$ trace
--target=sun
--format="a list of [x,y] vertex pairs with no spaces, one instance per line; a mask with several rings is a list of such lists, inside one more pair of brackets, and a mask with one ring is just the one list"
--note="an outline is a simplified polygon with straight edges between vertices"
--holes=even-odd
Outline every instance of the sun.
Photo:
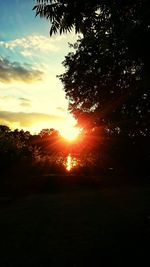
[[66,124],[66,127],[62,128],[60,132],[61,136],[65,139],[69,141],[75,141],[79,135],[80,131],[80,129],[72,126],[70,125],[67,126]]

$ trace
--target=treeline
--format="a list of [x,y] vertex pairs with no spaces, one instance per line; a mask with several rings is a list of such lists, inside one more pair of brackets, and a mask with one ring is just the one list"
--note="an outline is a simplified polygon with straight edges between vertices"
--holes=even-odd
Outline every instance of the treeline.
[[[73,184],[83,186],[91,186],[103,183],[108,185],[112,185],[134,181],[141,182],[149,181],[150,171],[149,167],[150,157],[150,141],[148,136],[141,135],[133,136],[127,136],[116,129],[116,132],[106,131],[101,127],[84,131],[80,135],[75,143],[69,143],[62,138],[58,131],[51,129],[43,129],[39,134],[31,135],[30,132],[16,129],[12,131],[9,127],[1,125],[0,128],[0,195],[22,195],[45,190],[51,191],[60,190]],[[69,153],[74,161],[70,174],[75,174],[77,175],[67,178],[66,162]]]
[[73,171],[78,171],[74,169],[78,169],[89,168],[94,168],[96,161],[97,146],[99,147],[100,142],[99,137],[96,139],[93,131],[85,131],[78,137],[76,141],[70,142],[64,139],[57,130],[53,129],[42,129],[40,133],[32,135],[29,131],[19,130],[18,129],[12,130],[7,126],[3,125],[0,125],[0,173],[3,174],[13,175],[19,174],[24,175],[28,174],[32,175],[37,174],[66,173],[66,165],[67,157],[70,153],[79,163],[74,166]]
[[[47,187],[48,178],[47,174],[57,174],[66,172],[65,163],[67,154],[69,150],[69,144],[65,143],[57,130],[51,129],[44,129],[38,134],[32,135],[29,131],[17,130],[12,130],[8,127],[4,125],[0,125],[0,196],[11,195],[15,196],[38,192],[42,190]],[[51,182],[51,190],[56,184],[52,177]]]
[[105,173],[103,174],[111,173],[144,178],[150,174],[149,168],[150,156],[150,141],[148,135],[138,135],[128,136],[124,134],[117,129],[113,132],[109,131],[102,127],[98,127],[84,131],[80,135],[75,142],[71,143],[63,139],[58,131],[54,129],[44,129],[38,134],[31,135],[29,131],[18,130],[18,129],[12,131],[9,127],[2,125],[0,127],[0,174],[6,174],[10,175],[14,174],[29,175],[57,173],[66,173],[66,163],[67,157],[70,153],[74,157],[77,162],[72,170],[73,173],[100,174]]
[[[45,173],[48,172],[59,172],[61,167],[63,169],[63,158],[67,155],[68,149],[67,144],[64,143],[58,131],[51,129],[43,129],[39,134],[31,135],[29,131],[25,131],[16,129],[12,131],[9,127],[2,125],[0,127],[0,170],[1,174],[4,173],[12,174],[13,173],[24,173],[28,172],[32,173],[41,172]],[[57,157],[62,158],[62,163]]]
[[140,181],[150,178],[150,139],[148,134],[140,133],[133,132],[132,134],[127,134],[117,127],[111,131],[111,129],[103,127],[97,127],[91,130],[88,130],[83,138],[83,148],[80,154],[83,158],[84,164],[87,168],[87,172],[95,173],[100,175],[107,174],[113,175],[117,177],[121,180],[124,176],[126,180],[127,179],[132,179]]

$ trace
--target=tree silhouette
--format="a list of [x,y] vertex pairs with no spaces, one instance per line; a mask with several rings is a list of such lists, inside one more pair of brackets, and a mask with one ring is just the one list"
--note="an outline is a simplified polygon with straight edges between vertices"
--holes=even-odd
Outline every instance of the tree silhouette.
[[[71,0],[41,1],[39,0],[34,8],[36,10],[36,14],[49,19],[51,24],[50,35],[57,33],[67,32],[75,28],[75,33],[82,33],[82,36],[74,46],[74,51],[66,56],[63,63],[66,69],[65,73],[59,76],[64,85],[64,89],[69,100],[69,109],[75,116],[82,127],[93,128],[103,126],[107,135],[111,138],[115,137],[117,140],[112,148],[112,150],[118,158],[124,152],[122,160],[127,159],[129,154],[131,155],[131,161],[140,162],[144,158],[149,159],[149,153],[146,145],[150,144],[147,139],[150,133],[150,94],[149,90],[150,84],[150,73],[149,54],[150,40],[149,36],[150,30],[150,0],[124,0],[120,1],[96,0],[92,1],[88,0]],[[136,158],[137,147],[141,147],[141,143],[146,144]]]
[[[70,110],[75,116],[81,126],[96,127],[94,126],[104,125],[110,129],[117,129],[126,132],[131,135],[137,132],[143,131],[143,135],[148,134],[149,124],[149,91],[148,83],[146,86],[146,73],[144,73],[144,63],[137,58],[137,62],[128,56],[128,51],[122,45],[115,41],[113,36],[102,37],[102,33],[98,36],[93,36],[91,35],[79,41],[76,47],[78,47],[74,53],[68,54],[63,63],[66,68],[66,71],[63,75],[59,76],[64,85],[64,89],[70,102]],[[105,46],[100,45],[100,41],[105,42]]]
[[64,0],[66,1],[58,0],[36,0],[37,4],[35,5],[33,9],[36,10],[36,16],[44,17],[45,18],[49,20],[51,24],[50,31],[50,35],[54,34],[58,32],[60,33],[69,32],[75,27],[75,32],[77,33],[81,32],[85,32],[88,27],[91,26],[91,21],[93,17],[97,16],[96,10],[100,7],[100,2],[102,1],[96,0],[81,0],[83,1],[78,0],[74,1],[75,0]]
[[64,89],[70,102],[70,110],[82,124],[86,121],[92,122],[92,125],[97,125],[106,124],[113,128],[120,127],[132,135],[137,131],[147,135],[149,124],[150,109],[149,105],[150,101],[149,87],[150,85],[148,52],[150,43],[148,38],[150,29],[150,3],[148,0],[126,1],[89,0],[77,1],[62,0],[50,1],[42,1],[38,0],[37,5],[33,8],[36,10],[36,14],[45,17],[50,20],[51,24],[50,34],[58,32],[70,31],[74,26],[76,32],[81,32],[83,36],[74,47],[76,52],[68,54],[63,64],[66,68],[66,72],[60,77],[64,85]]

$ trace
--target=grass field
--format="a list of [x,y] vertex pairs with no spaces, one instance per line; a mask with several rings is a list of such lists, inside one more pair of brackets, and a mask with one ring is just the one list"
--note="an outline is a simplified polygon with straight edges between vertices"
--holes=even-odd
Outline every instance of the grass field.
[[[0,267],[33,266],[66,266],[70,267],[81,266],[106,266],[109,262],[109,267],[113,264],[121,266],[126,265],[130,265],[134,266],[138,263],[142,266],[149,266],[150,262],[150,186],[128,185],[122,186],[112,186],[93,189],[81,187],[64,190],[53,193],[48,191],[29,195],[17,198],[9,199],[4,197],[0,198],[1,202],[0,219]],[[147,264],[143,263],[148,260]]]

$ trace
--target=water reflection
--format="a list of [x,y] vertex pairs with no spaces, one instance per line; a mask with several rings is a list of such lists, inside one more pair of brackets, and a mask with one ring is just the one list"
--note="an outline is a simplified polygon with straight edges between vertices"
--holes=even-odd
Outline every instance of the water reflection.
[[70,154],[68,154],[65,165],[66,166],[66,170],[69,172],[75,167],[78,165],[78,161],[77,158],[74,157]]
[[67,157],[66,166],[66,170],[69,171],[70,171],[72,167],[71,160],[71,156],[70,153]]

